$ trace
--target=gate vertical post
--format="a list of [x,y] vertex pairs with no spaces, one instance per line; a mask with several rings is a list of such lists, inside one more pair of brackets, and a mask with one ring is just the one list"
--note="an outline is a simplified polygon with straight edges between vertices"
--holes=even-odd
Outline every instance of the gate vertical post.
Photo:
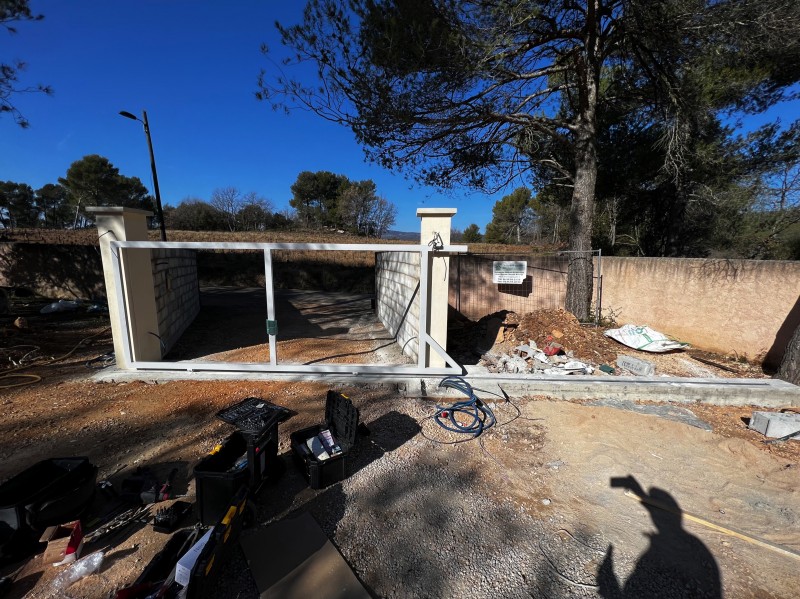
[[[449,292],[449,258],[444,256],[437,256],[432,252],[427,254],[431,261],[428,265],[427,324],[428,334],[446,351],[447,345],[448,298]],[[419,208],[416,213],[421,220],[420,227],[421,233],[420,244],[428,244],[433,242],[437,233],[443,245],[450,245],[452,218],[458,211],[454,208]],[[425,343],[425,366],[432,367],[446,367],[445,361]],[[421,253],[421,260],[424,259],[426,253]],[[420,344],[421,353],[423,344]],[[425,268],[420,270],[425,273]]]
[[265,278],[265,283],[267,310],[267,328],[269,347],[269,353],[270,365],[277,366],[277,330],[273,331],[273,326],[277,329],[275,310],[273,274],[272,257],[271,250],[264,250]]
[[[161,350],[152,263],[150,249],[133,249],[121,250],[120,267],[122,298],[118,296],[114,273],[114,262],[119,258],[109,245],[113,241],[148,241],[146,217],[153,215],[150,211],[121,207],[96,206],[86,209],[95,216],[98,232],[116,361],[118,368],[129,368],[128,355],[134,361],[157,361],[161,359]],[[128,327],[130,347],[125,347],[125,337],[123,330],[127,323]],[[127,319],[125,313],[120,311],[121,305],[127,313]]]

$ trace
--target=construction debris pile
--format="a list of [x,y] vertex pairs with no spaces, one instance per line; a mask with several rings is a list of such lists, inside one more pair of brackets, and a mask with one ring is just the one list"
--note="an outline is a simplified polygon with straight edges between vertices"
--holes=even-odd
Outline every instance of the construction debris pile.
[[755,377],[764,376],[759,368],[696,350],[688,354],[689,345],[675,340],[644,325],[626,325],[615,330],[591,324],[582,324],[570,313],[562,309],[545,309],[521,315],[506,311],[488,315],[475,322],[451,316],[451,327],[448,332],[448,348],[453,356],[463,364],[477,364],[494,373],[531,374],[546,376],[573,375],[587,375],[724,377],[737,376]]

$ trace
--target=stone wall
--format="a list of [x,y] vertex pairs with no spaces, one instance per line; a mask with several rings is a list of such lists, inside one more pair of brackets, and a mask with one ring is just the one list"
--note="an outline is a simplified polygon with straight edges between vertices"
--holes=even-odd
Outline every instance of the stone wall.
[[95,246],[54,245],[8,242],[0,243],[0,286],[25,287],[45,297],[56,299],[98,299],[105,298],[105,287],[99,249]]
[[655,329],[690,343],[698,348],[728,354],[736,354],[772,367],[779,365],[792,334],[800,323],[800,262],[713,259],[604,257],[602,261],[603,275],[603,311],[605,315],[613,314],[619,324],[646,324]]
[[[705,350],[742,356],[771,368],[779,365],[792,334],[800,323],[800,262],[714,259],[602,257],[602,310],[605,317],[612,316],[620,324],[644,324]],[[481,255],[469,254],[451,257],[449,302],[452,307],[473,320],[505,309],[521,314],[538,310],[564,307],[567,261],[563,256],[537,257],[521,255]],[[492,260],[527,260],[528,276],[522,285],[499,285],[492,282]],[[595,258],[595,276],[599,274]]]
[[416,252],[382,252],[376,254],[375,276],[376,280],[376,307],[377,315],[386,328],[401,346],[405,354],[417,360],[419,347],[418,338],[419,333],[420,255]]
[[155,297],[157,309],[159,334],[162,345],[162,357],[172,348],[197,315],[200,309],[196,254],[191,250],[165,249],[153,249],[151,253]]

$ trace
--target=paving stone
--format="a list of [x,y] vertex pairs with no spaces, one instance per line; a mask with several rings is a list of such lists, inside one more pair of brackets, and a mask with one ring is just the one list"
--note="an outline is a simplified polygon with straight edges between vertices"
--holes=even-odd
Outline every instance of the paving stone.
[[[794,413],[788,413],[756,411],[752,415],[749,425],[749,428],[757,431],[771,438],[779,438],[800,431],[800,414]],[[794,440],[800,440],[800,434],[790,438]]]

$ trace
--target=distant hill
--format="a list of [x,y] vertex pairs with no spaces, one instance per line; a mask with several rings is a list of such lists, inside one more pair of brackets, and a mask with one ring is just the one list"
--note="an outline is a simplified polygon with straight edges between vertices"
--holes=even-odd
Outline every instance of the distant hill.
[[419,232],[411,232],[388,230],[382,237],[383,240],[393,240],[410,241],[414,241],[419,242],[420,234]]

